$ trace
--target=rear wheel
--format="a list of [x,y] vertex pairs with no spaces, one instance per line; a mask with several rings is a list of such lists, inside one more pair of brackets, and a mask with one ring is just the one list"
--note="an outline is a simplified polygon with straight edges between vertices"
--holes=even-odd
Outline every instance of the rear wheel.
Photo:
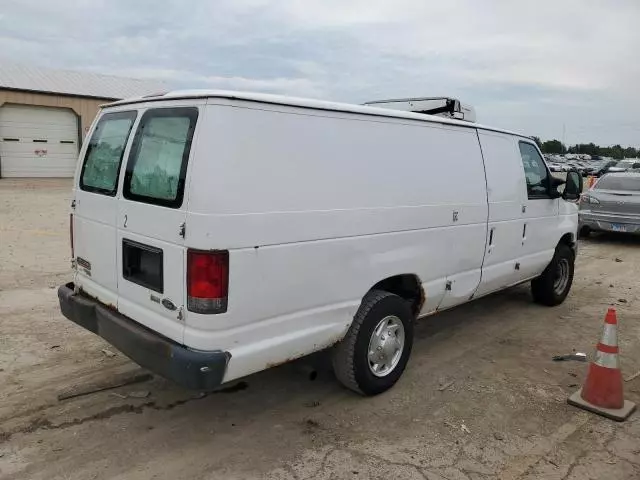
[[409,303],[397,295],[385,291],[373,290],[366,295],[344,339],[334,347],[332,360],[337,379],[348,388],[364,395],[374,395],[384,392],[395,384],[405,369],[411,351],[413,339],[413,317]]
[[574,273],[574,267],[575,257],[574,252],[567,244],[559,244],[556,249],[553,259],[541,275],[531,282],[532,292],[534,300],[538,303],[549,306],[555,306],[561,304],[565,299],[571,289]]

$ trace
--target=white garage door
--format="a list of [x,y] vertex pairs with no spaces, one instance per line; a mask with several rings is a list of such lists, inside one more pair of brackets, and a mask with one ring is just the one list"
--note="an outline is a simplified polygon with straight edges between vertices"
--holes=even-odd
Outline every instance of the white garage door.
[[78,154],[78,127],[76,115],[69,109],[13,105],[0,106],[0,177],[73,177]]

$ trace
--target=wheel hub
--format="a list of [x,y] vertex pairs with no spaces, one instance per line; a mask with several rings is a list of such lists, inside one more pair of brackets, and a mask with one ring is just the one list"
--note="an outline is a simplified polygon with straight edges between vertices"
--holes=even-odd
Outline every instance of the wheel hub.
[[404,327],[400,319],[395,316],[388,316],[381,320],[373,331],[369,344],[368,359],[371,372],[375,375],[380,377],[388,375],[398,364],[404,348]]
[[557,263],[556,270],[554,280],[553,290],[556,295],[562,295],[568,283],[569,279],[569,271],[570,269],[568,259],[563,258]]

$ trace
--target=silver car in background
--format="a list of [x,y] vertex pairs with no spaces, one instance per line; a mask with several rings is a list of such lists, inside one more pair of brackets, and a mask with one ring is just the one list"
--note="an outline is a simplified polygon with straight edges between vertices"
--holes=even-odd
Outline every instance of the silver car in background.
[[599,179],[591,189],[582,195],[579,207],[579,231],[582,236],[586,236],[592,231],[604,231],[640,234],[640,172],[623,172],[621,173],[608,173]]

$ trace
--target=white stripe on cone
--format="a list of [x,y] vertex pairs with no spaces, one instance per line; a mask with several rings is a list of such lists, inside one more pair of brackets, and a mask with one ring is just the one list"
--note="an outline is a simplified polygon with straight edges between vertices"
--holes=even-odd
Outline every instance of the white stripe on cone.
[[602,344],[613,347],[618,346],[617,339],[617,330],[616,325],[605,323],[601,341]]
[[618,369],[619,365],[618,354],[602,352],[596,349],[595,355],[595,359],[594,363],[602,367],[614,369]]

